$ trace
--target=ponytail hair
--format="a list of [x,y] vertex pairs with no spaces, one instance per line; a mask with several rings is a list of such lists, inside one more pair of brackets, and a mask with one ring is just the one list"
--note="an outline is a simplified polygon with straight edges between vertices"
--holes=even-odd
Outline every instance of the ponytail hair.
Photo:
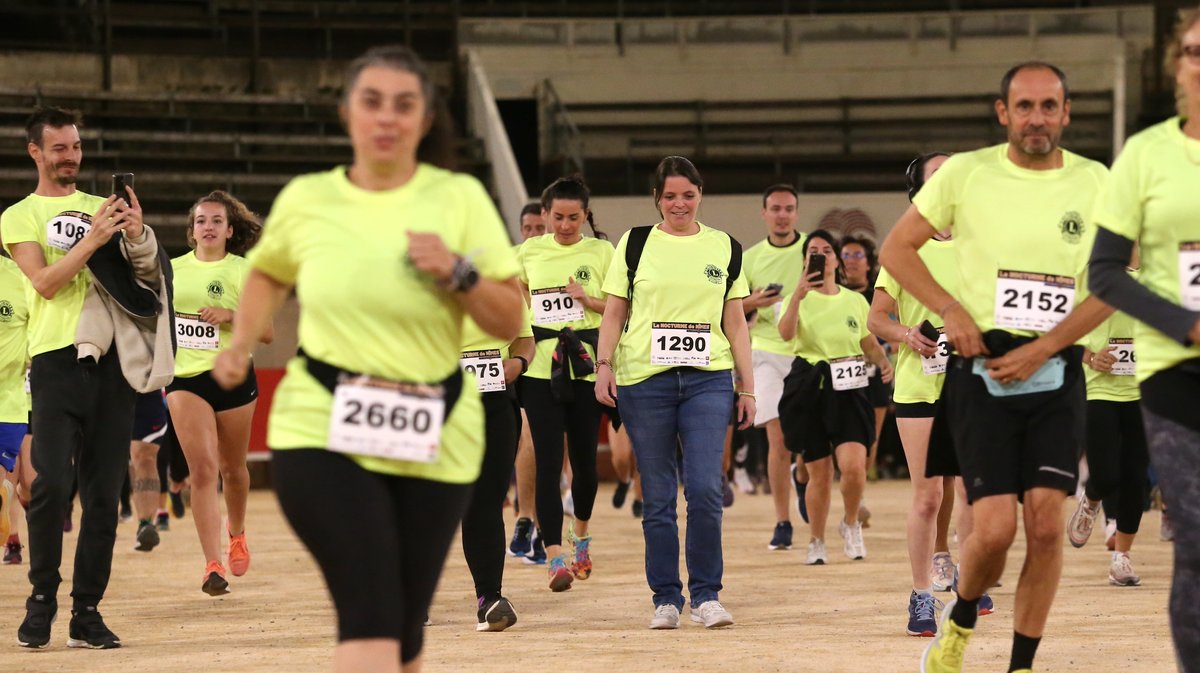
[[589,206],[590,200],[590,191],[582,176],[578,174],[559,178],[549,185],[542,193],[540,201],[542,210],[549,212],[554,200],[579,201],[586,214],[586,219],[594,237],[601,240],[608,240],[608,235],[598,229]]

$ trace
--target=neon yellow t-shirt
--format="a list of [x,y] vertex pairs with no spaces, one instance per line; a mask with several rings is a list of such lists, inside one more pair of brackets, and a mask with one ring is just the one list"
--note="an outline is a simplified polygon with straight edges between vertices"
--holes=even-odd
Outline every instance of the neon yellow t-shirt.
[[[7,209],[0,217],[0,238],[11,255],[13,245],[25,242],[36,242],[42,249],[47,266],[58,262],[90,230],[92,214],[104,203],[104,198],[77,191],[67,197],[49,197],[32,194]],[[93,277],[85,266],[51,299],[46,299],[31,289],[29,293],[29,351],[32,356],[73,345],[84,298]]]
[[27,345],[27,323],[29,315],[26,301],[29,290],[29,282],[14,261],[6,257],[0,257],[0,423],[27,423],[30,408],[29,397],[25,390],[26,364],[28,360]]
[[[921,356],[903,343],[899,347],[895,369],[895,388],[892,400],[897,403],[932,403],[939,400],[945,373],[925,374]],[[875,284],[876,290],[883,290],[895,300],[900,323],[906,326],[917,328],[927,319],[936,328],[943,328],[943,320],[904,289],[885,269],[881,269]],[[935,280],[953,296],[958,296],[958,276],[955,264],[954,242],[930,240],[919,251],[919,255],[929,269]]]
[[[1140,354],[1140,344],[1137,339],[1136,335],[1140,326],[1135,320],[1126,314],[1118,311],[1114,313],[1085,338],[1085,344],[1092,352],[1100,352],[1111,346],[1118,346],[1114,353],[1119,359],[1125,361],[1137,359]],[[1136,401],[1140,399],[1140,394],[1135,376],[1099,372],[1086,365],[1084,366],[1088,400],[1127,401]]]
[[[552,233],[528,239],[521,247],[518,256],[521,266],[520,279],[529,288],[534,320],[538,315],[538,301],[550,304],[561,299],[569,277],[581,285],[588,296],[599,299],[604,297],[602,287],[614,253],[613,245],[605,240],[585,237],[573,245],[565,246],[556,242]],[[540,379],[550,379],[552,356],[557,344],[555,338],[538,341],[535,358],[525,376]],[[584,307],[582,319],[563,322],[547,322],[537,326],[556,331],[568,327],[576,331],[599,328],[602,315]],[[584,347],[594,360],[596,356],[592,347],[586,343]],[[594,374],[579,379],[594,382]]]
[[774,283],[784,286],[775,304],[757,310],[757,318],[750,330],[751,343],[754,350],[789,356],[795,352],[794,344],[786,342],[779,336],[777,320],[785,308],[801,277],[805,261],[804,243],[807,237],[800,233],[795,242],[782,247],[774,246],[768,238],[753,246],[744,253],[743,271],[752,292]]
[[[510,343],[492,336],[483,331],[469,315],[463,315],[463,339],[462,352],[495,349],[501,351],[501,357],[505,359],[510,357]],[[518,338],[532,337],[531,312],[526,304],[525,309],[525,319],[518,334]]]
[[861,294],[838,285],[838,294],[828,295],[815,290],[809,292],[799,303],[794,354],[813,364],[830,361],[839,358],[865,355],[860,340],[870,335],[867,325],[869,306]]
[[914,198],[914,205],[937,231],[952,227],[958,270],[958,299],[982,332],[998,328],[998,317],[1006,316],[999,328],[1020,335],[1036,335],[1047,331],[1087,297],[1086,268],[1095,234],[1093,211],[1095,197],[1107,173],[1104,165],[1064,150],[1062,169],[1039,171],[1020,168],[1007,157],[1007,143],[951,156]]
[[[178,319],[181,314],[188,321],[204,327],[209,326],[199,320],[198,315],[202,308],[211,307],[236,310],[249,265],[243,257],[230,254],[215,262],[207,262],[197,259],[193,251],[172,260],[174,279],[174,308]],[[211,370],[217,353],[227,347],[232,333],[232,323],[225,323],[218,326],[219,349],[186,348],[181,346],[177,349],[175,377],[191,377]],[[181,322],[177,327],[177,331],[188,326]]]
[[[248,256],[251,267],[282,283],[295,286],[300,305],[299,342],[310,356],[345,369],[395,381],[433,383],[449,377],[459,366],[464,311],[452,293],[439,289],[431,278],[414,270],[407,257],[409,232],[437,233],[451,252],[472,258],[482,277],[501,280],[514,278],[519,269],[501,220],[486,191],[475,178],[421,163],[410,181],[397,189],[369,192],[350,183],[344,167],[294,178],[280,193],[265,224],[262,239]],[[433,464],[355,456],[355,461],[367,470],[450,483],[470,483],[478,476],[483,446],[483,416],[479,394],[473,386],[467,384],[443,427],[439,452]],[[327,446],[333,395],[308,374],[300,357],[292,360],[273,400],[267,442],[275,450]]]
[[[1185,286],[1194,297],[1200,293],[1200,211],[1200,142],[1183,134],[1178,116],[1131,136],[1113,166],[1112,173],[1099,199],[1097,223],[1110,231],[1140,244],[1140,282],[1154,293],[1173,303],[1200,313],[1200,301],[1190,304],[1183,300]],[[1142,381],[1185,360],[1200,357],[1200,344],[1185,346],[1149,326],[1139,324],[1137,332],[1137,381]]]
[[[651,362],[653,323],[707,325],[709,364],[694,367],[706,371],[731,370],[734,365],[730,345],[723,331],[722,322],[725,301],[748,296],[749,290],[744,274],[740,274],[726,293],[728,270],[731,253],[730,237],[721,231],[699,223],[699,232],[689,236],[677,236],[664,232],[656,225],[648,237],[638,267],[627,329],[621,335],[614,355],[617,384],[623,386],[633,385],[675,367]],[[628,297],[628,270],[625,258],[628,236],[627,232],[618,244],[602,288],[605,293],[622,298]]]

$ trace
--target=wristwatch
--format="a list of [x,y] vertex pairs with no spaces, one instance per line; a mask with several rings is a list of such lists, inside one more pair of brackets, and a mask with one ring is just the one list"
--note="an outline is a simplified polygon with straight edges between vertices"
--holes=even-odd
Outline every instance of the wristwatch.
[[480,280],[480,276],[478,270],[469,259],[460,257],[456,261],[453,267],[450,280],[448,287],[451,291],[458,292],[466,292],[473,288]]

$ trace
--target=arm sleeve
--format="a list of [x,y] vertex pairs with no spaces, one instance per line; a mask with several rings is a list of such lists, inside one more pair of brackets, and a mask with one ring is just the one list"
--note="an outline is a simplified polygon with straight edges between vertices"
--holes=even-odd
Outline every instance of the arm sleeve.
[[1101,227],[1098,231],[1089,264],[1089,290],[1104,302],[1159,331],[1185,346],[1191,344],[1188,333],[1200,316],[1159,296],[1141,284],[1126,272],[1126,265],[1133,251],[1134,241]]

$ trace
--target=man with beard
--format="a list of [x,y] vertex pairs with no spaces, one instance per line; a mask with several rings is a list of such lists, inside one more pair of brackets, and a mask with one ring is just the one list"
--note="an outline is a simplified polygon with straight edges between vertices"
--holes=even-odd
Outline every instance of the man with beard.
[[76,549],[68,646],[98,649],[120,647],[120,640],[106,627],[97,609],[109,581],[118,514],[118,498],[127,466],[135,395],[123,375],[115,347],[97,361],[77,359],[76,334],[92,275],[86,266],[95,252],[121,231],[131,246],[147,241],[138,198],[129,190],[130,203],[117,196],[105,198],[79,192],[75,185],[82,156],[78,112],[49,107],[36,109],[26,124],[28,151],[39,171],[36,190],[0,216],[0,239],[35,290],[29,294],[28,338],[31,367],[33,445],[32,460],[37,473],[28,510],[31,596],[26,601],[26,615],[17,633],[22,647],[47,647],[56,613],[62,551],[63,520],[77,467],[83,515]]
[[[903,288],[944,319],[946,337],[956,352],[948,363],[944,387],[946,418],[973,511],[974,530],[961,549],[961,573],[954,600],[946,606],[937,635],[922,657],[921,673],[960,673],[964,652],[975,626],[980,597],[1001,577],[1017,529],[1019,500],[1022,504],[1027,551],[1014,601],[1014,636],[1008,672],[1030,671],[1061,574],[1063,501],[1076,488],[1078,452],[1083,440],[1085,404],[1082,348],[1074,344],[1103,321],[1112,310],[1086,294],[1085,269],[1095,230],[1093,203],[1107,172],[1103,165],[1059,148],[1062,130],[1069,123],[1070,101],[1065,74],[1052,64],[1032,62],[1015,66],[1004,76],[995,109],[1009,139],[1003,144],[952,156],[929,180],[885,241],[881,256],[884,267]],[[937,283],[917,251],[940,230],[953,231],[959,291],[953,296]]]

